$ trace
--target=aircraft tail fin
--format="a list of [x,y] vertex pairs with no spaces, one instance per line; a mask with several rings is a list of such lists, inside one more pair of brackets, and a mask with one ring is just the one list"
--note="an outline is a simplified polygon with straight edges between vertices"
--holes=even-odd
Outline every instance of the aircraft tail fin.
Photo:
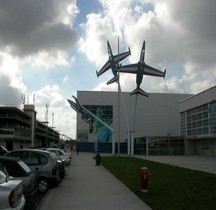
[[136,88],[135,90],[130,93],[130,95],[139,94],[146,97],[149,97],[149,94],[144,91],[140,88]]
[[99,77],[99,74],[97,70],[96,73],[97,77]]
[[107,82],[107,86],[108,85],[110,84],[118,81],[118,74],[116,77],[115,75],[112,79]]
[[164,77],[163,77],[165,80],[166,73],[166,69],[165,67],[164,73]]

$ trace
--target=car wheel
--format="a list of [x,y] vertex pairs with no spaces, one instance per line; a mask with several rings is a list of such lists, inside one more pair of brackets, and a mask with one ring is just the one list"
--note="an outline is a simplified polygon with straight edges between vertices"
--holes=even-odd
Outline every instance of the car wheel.
[[41,178],[40,180],[39,178],[38,185],[38,190],[42,193],[46,193],[48,189],[48,183],[46,179],[45,178]]

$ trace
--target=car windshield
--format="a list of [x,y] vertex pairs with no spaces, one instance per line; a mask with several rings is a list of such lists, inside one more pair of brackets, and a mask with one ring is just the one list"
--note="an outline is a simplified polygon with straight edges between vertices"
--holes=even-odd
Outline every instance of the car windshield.
[[28,174],[31,170],[23,161],[19,161],[18,163]]
[[57,164],[57,158],[54,153],[51,152],[50,154],[54,163]]
[[4,183],[5,182],[7,177],[6,176],[1,170],[0,173],[0,184]]

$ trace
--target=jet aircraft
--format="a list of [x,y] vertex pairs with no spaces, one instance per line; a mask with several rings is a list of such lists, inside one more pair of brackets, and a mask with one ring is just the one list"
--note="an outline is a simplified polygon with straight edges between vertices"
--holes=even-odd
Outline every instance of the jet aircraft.
[[141,82],[142,84],[143,75],[155,76],[160,77],[165,77],[166,72],[166,68],[164,72],[158,70],[144,63],[145,55],[145,42],[144,40],[143,44],[140,57],[140,61],[138,63],[121,66],[119,69],[119,72],[137,74],[136,78],[137,88],[133,91],[132,91],[130,95],[139,94],[140,94],[147,97],[150,95],[144,91],[140,88]]
[[111,47],[108,41],[107,42],[107,49],[108,51],[109,59],[99,71],[100,72],[96,71],[97,77],[98,77],[109,69],[111,68],[114,76],[112,79],[107,82],[107,86],[108,85],[112,83],[117,81],[118,79],[118,73],[117,68],[118,62],[122,61],[125,58],[130,55],[130,47],[129,50],[123,53],[117,55],[113,55]]
[[83,109],[79,103],[76,97],[73,96],[71,96],[75,99],[76,103],[69,99],[66,100],[69,102],[69,103],[71,107],[72,108],[78,113],[80,113],[85,121],[91,124],[94,120],[94,118],[87,112],[85,112],[87,111]]

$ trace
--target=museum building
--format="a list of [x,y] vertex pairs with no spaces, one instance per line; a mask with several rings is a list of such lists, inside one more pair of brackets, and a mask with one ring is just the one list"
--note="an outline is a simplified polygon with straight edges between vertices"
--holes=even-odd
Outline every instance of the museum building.
[[[216,86],[213,87],[195,95],[189,94],[155,93],[150,93],[149,97],[137,96],[130,96],[130,92],[123,92],[122,95],[117,92],[93,91],[77,91],[77,98],[81,105],[90,111],[109,125],[115,130],[115,154],[119,148],[120,153],[127,153],[128,148],[127,145],[131,140],[132,134],[134,138],[134,154],[149,155],[216,155]],[[99,143],[99,151],[104,152],[111,152],[112,146],[113,133],[96,120],[91,125],[83,119],[81,114],[77,114],[77,141],[84,151],[92,151],[94,146],[92,146],[95,142]],[[120,142],[120,147],[116,146]]]
[[[122,95],[117,92],[91,91],[77,91],[77,98],[80,104],[115,129],[115,150],[120,149],[120,153],[127,153],[128,149],[127,144],[133,140],[129,137],[133,134],[134,140],[134,154],[165,155],[180,155],[184,154],[184,137],[181,136],[180,125],[179,102],[192,95],[186,94],[154,93],[150,93],[148,98],[139,95],[137,96],[130,96],[130,92],[123,92]],[[89,124],[83,119],[81,114],[77,114],[77,140],[81,148],[86,151],[92,150],[91,143],[98,142],[99,144],[99,151],[106,152],[111,152],[113,133],[96,120],[91,124]],[[120,142],[120,148],[116,145]]]
[[185,136],[185,153],[188,154],[211,155],[216,155],[216,86],[208,89],[204,91],[180,101],[179,105],[181,124],[181,136]]

